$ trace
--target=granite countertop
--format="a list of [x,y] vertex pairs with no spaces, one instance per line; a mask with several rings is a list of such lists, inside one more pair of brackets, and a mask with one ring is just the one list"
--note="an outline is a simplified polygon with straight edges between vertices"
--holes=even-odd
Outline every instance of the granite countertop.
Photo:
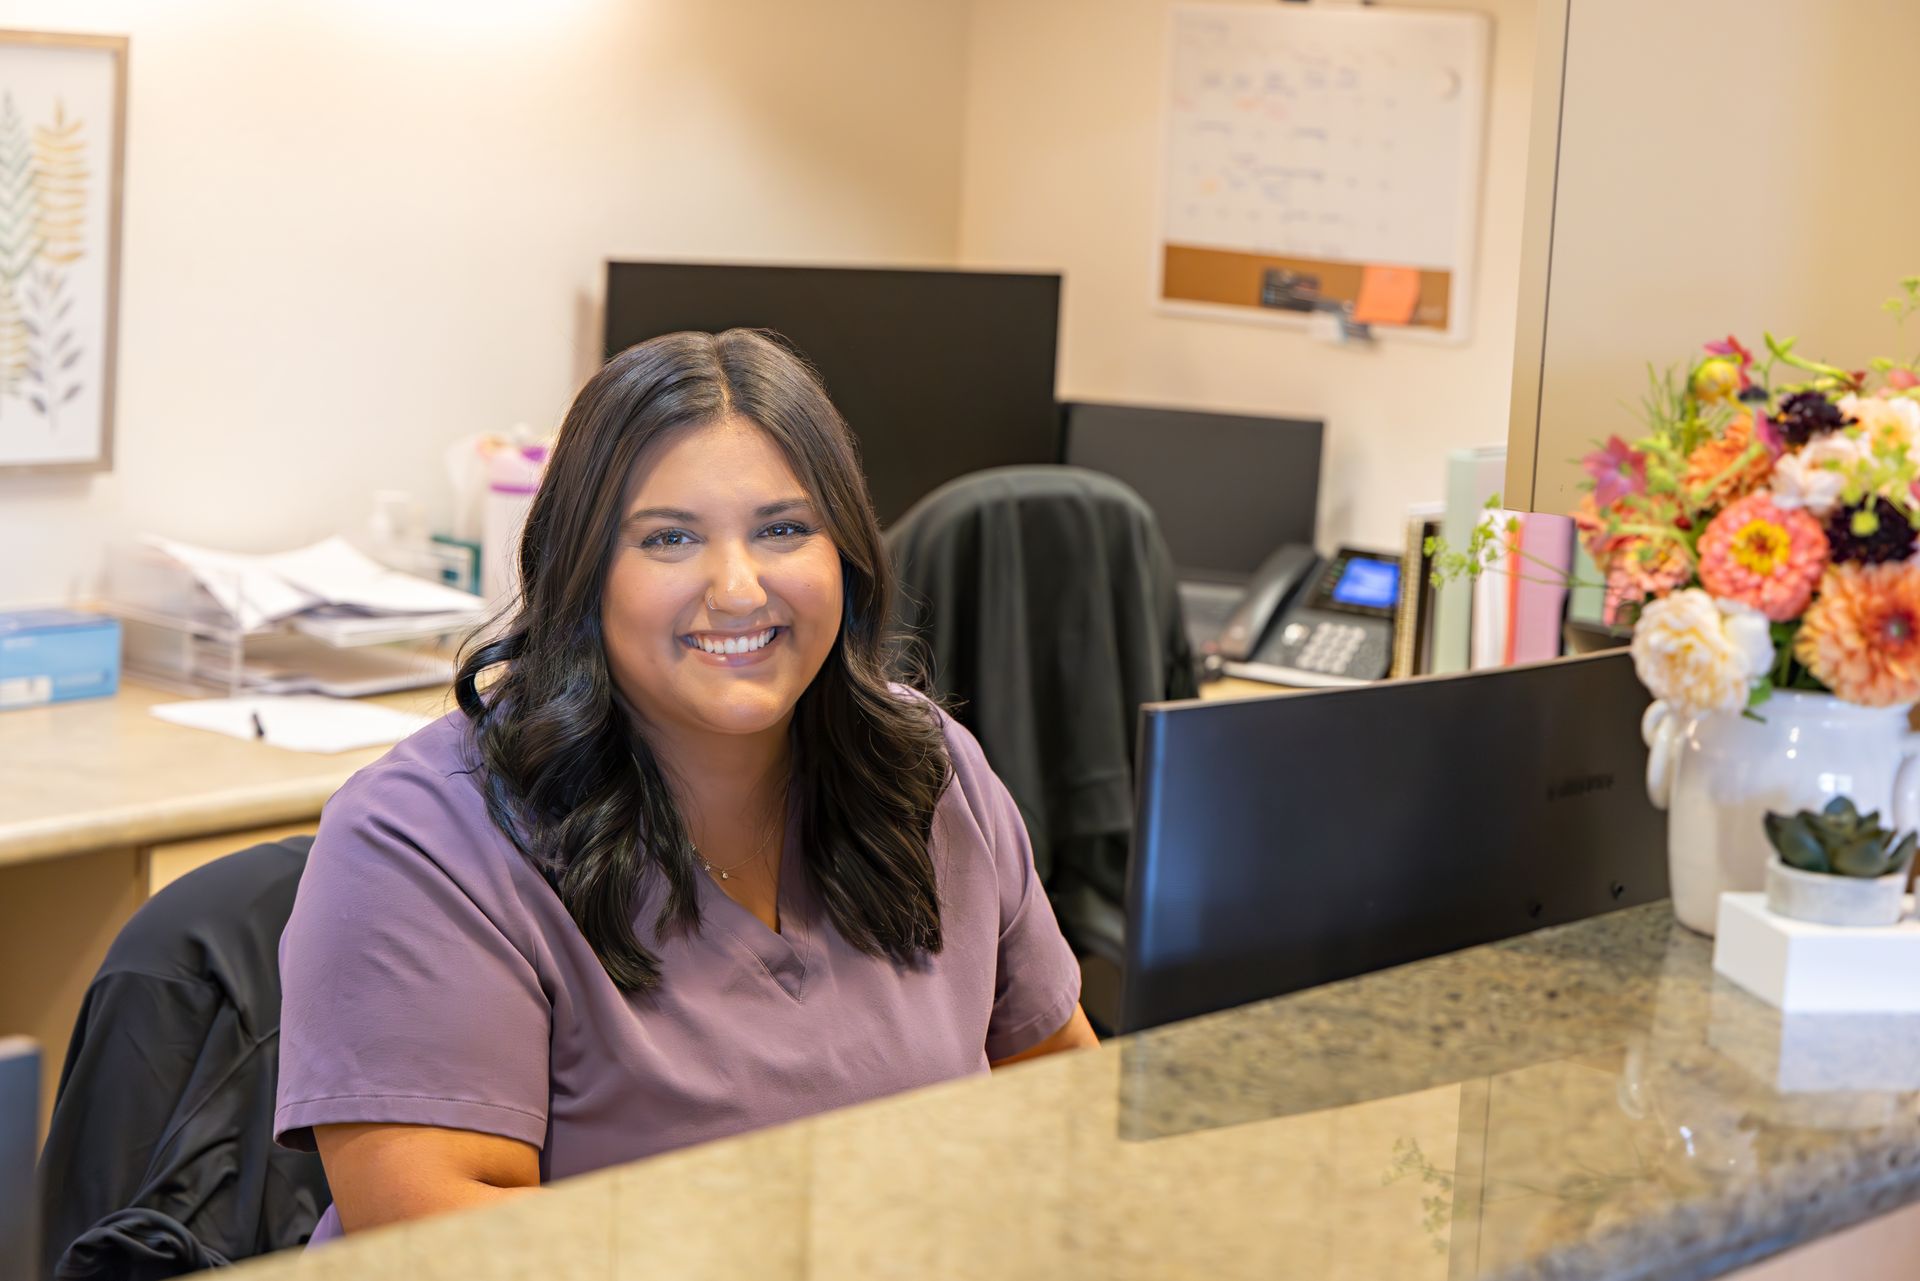
[[1059,1277],[1312,1279],[1699,1278],[1713,1276],[1920,1199],[1920,1018],[1789,1019],[1711,975],[1711,941],[1689,934],[1657,903],[1114,1041],[1109,1045],[584,1177],[499,1207],[363,1234],[299,1258],[260,1261],[253,1278],[793,1278]]

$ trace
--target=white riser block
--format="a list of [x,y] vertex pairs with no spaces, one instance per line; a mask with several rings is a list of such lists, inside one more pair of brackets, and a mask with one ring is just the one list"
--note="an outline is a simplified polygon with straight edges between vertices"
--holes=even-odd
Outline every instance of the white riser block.
[[1834,927],[1778,917],[1767,911],[1763,893],[1725,893],[1720,898],[1714,950],[1714,970],[1785,1012],[1920,1013],[1920,922],[1912,918],[1913,900],[1908,898],[1908,916],[1897,925],[1886,927]]

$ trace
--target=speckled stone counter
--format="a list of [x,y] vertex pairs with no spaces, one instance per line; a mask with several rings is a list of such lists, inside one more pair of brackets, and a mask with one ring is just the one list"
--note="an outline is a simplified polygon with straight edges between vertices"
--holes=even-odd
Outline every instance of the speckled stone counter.
[[1104,1047],[589,1176],[499,1207],[352,1237],[323,1250],[252,1264],[253,1278],[829,1278],[1034,1277],[1311,1279],[1650,1278],[1678,1281],[1715,1276],[1920,1198],[1920,1020],[1845,1017],[1814,1025],[1791,1021],[1711,975],[1710,943],[1674,925],[1665,904],[1636,909],[1115,1041]]

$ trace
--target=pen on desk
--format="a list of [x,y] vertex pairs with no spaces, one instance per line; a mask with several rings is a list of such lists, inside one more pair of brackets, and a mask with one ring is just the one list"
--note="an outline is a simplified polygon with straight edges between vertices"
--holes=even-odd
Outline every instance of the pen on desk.
[[251,713],[252,725],[256,739],[265,739],[266,731],[258,711],[254,709]]

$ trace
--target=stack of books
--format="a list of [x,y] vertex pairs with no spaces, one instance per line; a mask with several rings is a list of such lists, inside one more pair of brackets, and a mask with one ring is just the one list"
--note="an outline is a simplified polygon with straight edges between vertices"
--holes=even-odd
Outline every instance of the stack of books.
[[[1601,602],[1592,588],[1569,590],[1569,581],[1592,578],[1591,564],[1581,576],[1575,529],[1569,517],[1489,507],[1504,487],[1505,446],[1453,450],[1448,459],[1445,503],[1421,504],[1408,511],[1402,595],[1395,630],[1394,677],[1449,673],[1552,659],[1565,653],[1568,617],[1597,624]],[[1456,578],[1437,588],[1432,584],[1433,558],[1425,551],[1428,540],[1437,536],[1454,552],[1466,550],[1477,527],[1490,523],[1495,547],[1477,578]]]

